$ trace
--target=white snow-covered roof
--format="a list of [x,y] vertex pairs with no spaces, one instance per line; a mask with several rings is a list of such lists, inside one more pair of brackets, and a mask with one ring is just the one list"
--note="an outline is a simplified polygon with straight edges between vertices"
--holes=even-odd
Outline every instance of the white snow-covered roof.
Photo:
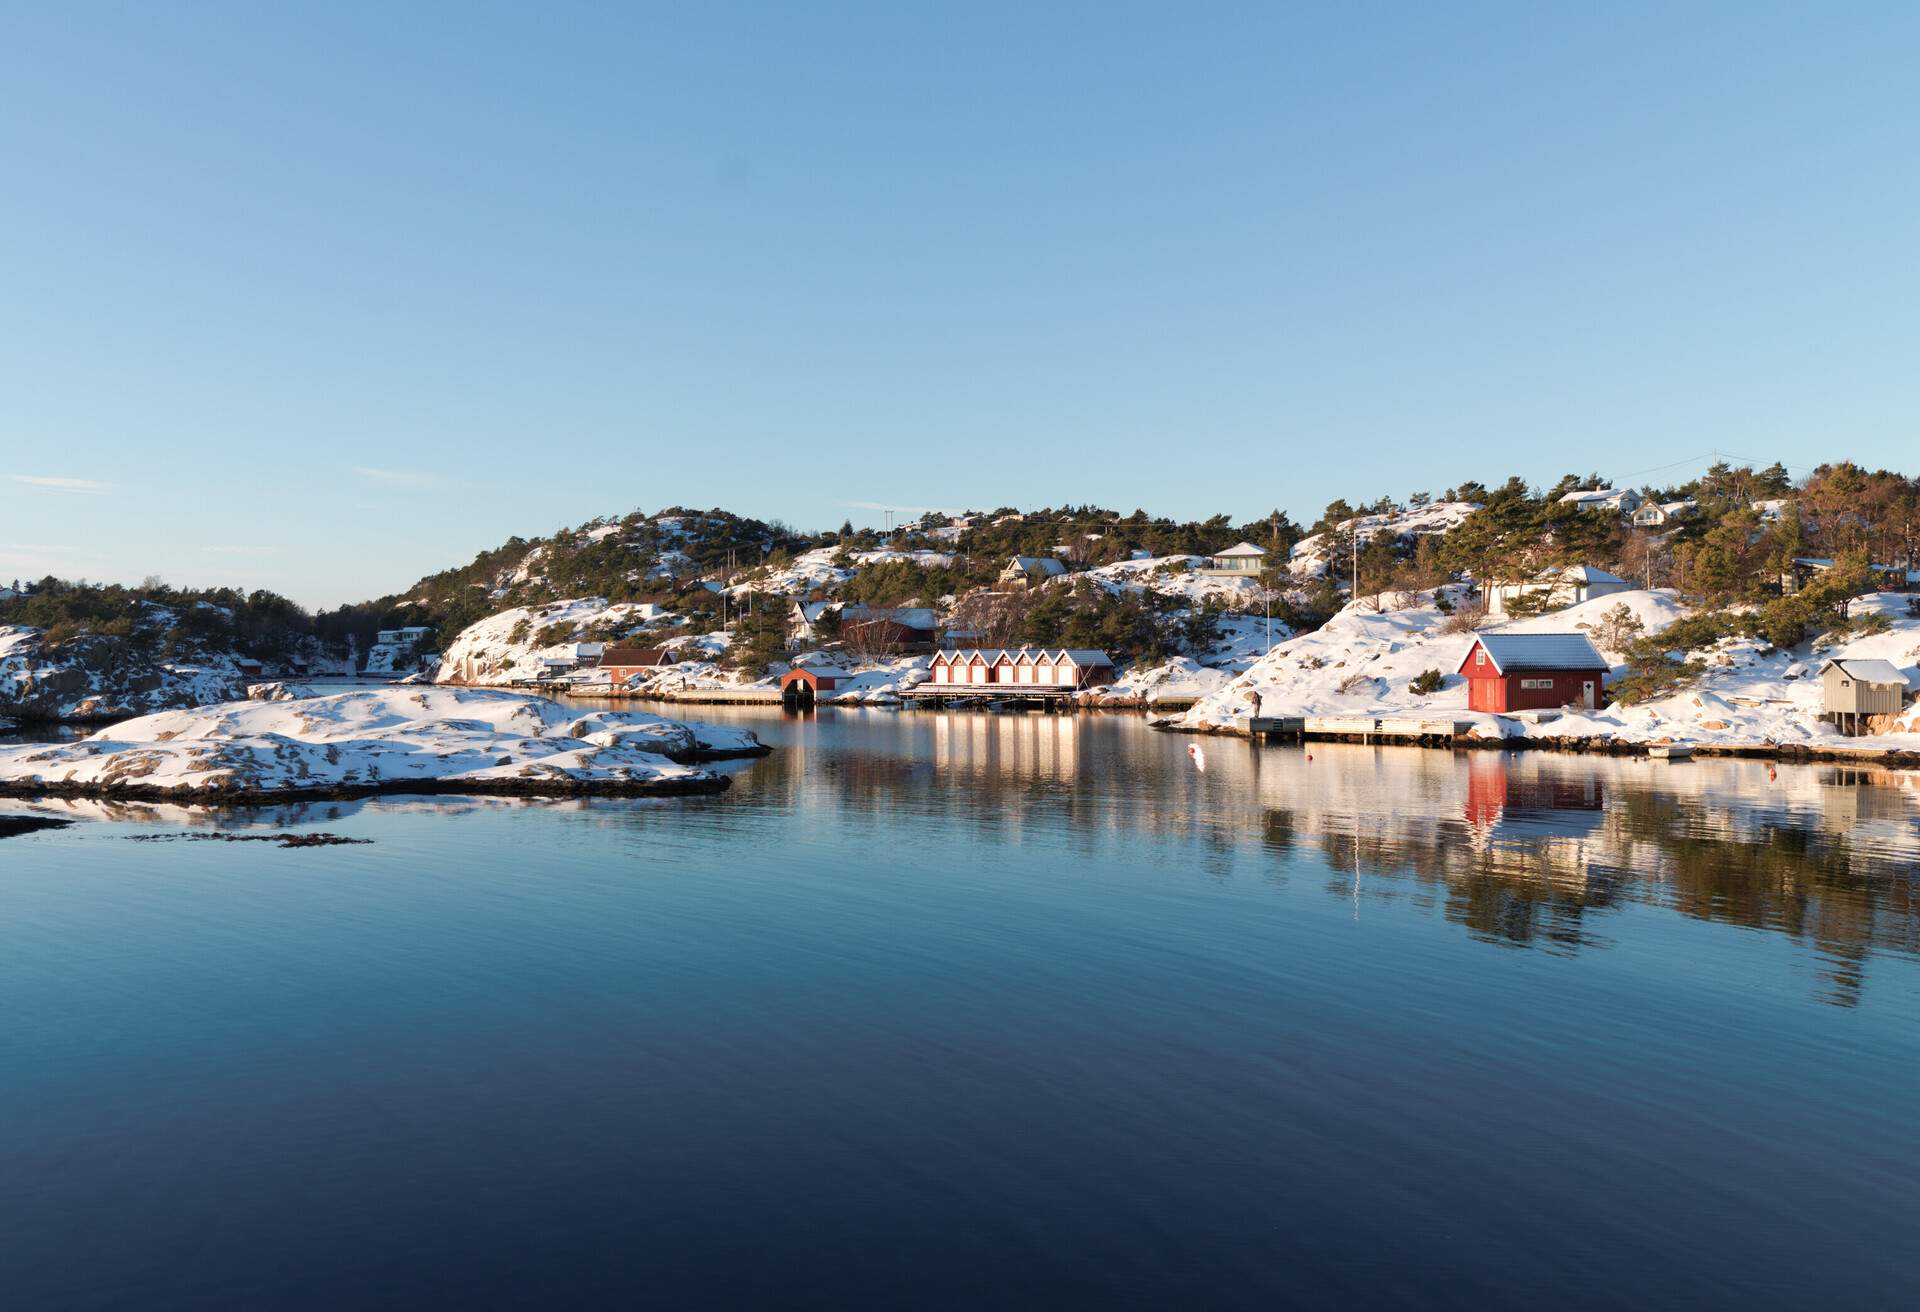
[[[1484,648],[1498,673],[1503,675],[1523,670],[1605,670],[1611,667],[1585,635],[1576,633],[1484,633],[1477,636],[1475,645]],[[1462,657],[1461,670],[1465,669],[1467,657]]]
[[1612,489],[1608,488],[1576,491],[1565,493],[1558,500],[1562,504],[1598,505],[1605,504],[1631,497],[1637,499],[1637,494],[1630,489]]
[[1212,557],[1216,559],[1225,558],[1254,558],[1263,557],[1266,553],[1264,549],[1250,543],[1243,541],[1222,551],[1212,553]]
[[1063,575],[1068,571],[1065,563],[1053,556],[1015,556],[1010,561],[1008,569],[1021,571],[1030,574],[1039,573],[1051,576]]
[[993,648],[972,648],[940,652],[933,659],[932,664],[967,664],[976,662],[992,664],[1004,659],[1016,664],[1047,662],[1057,663],[1064,659],[1082,667],[1113,666],[1112,660],[1104,651],[1093,649],[1049,649],[1024,646],[1017,649]]
[[1611,573],[1586,565],[1566,565],[1544,569],[1537,577],[1542,580],[1561,580],[1578,583],[1616,583],[1625,585],[1627,581]]
[[1837,666],[1846,675],[1857,682],[1872,684],[1899,684],[1905,687],[1906,679],[1901,670],[1885,659],[1858,659],[1842,658],[1828,661],[1820,668],[1823,675],[1827,668]]
[[841,612],[842,624],[857,624],[880,621],[889,621],[902,627],[920,630],[931,630],[937,627],[937,614],[933,608],[921,607],[871,607],[857,604],[844,607]]

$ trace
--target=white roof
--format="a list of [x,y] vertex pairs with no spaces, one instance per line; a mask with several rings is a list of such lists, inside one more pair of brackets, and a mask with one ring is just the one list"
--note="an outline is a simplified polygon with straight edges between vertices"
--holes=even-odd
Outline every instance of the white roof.
[[1605,670],[1611,667],[1584,634],[1570,633],[1519,634],[1515,633],[1482,633],[1468,649],[1470,655],[1474,645],[1483,647],[1498,674],[1529,670]]
[[1537,577],[1544,580],[1556,579],[1584,583],[1616,583],[1625,584],[1627,581],[1606,571],[1585,565],[1566,565],[1544,569]]
[[1836,666],[1850,678],[1858,682],[1873,684],[1899,684],[1905,686],[1906,678],[1900,669],[1885,659],[1858,659],[1842,658],[1827,661],[1822,667],[1822,674],[1827,668]]
[[1237,558],[1262,557],[1266,554],[1265,550],[1248,542],[1242,541],[1236,545],[1221,551],[1212,553],[1213,558]]
[[1010,560],[1009,568],[1029,573],[1039,572],[1053,577],[1067,572],[1066,565],[1056,557],[1048,556],[1015,556]]
[[964,664],[976,662],[990,664],[1006,659],[1016,663],[1058,662],[1064,658],[1079,666],[1112,666],[1112,660],[1104,651],[1093,649],[1049,649],[1024,646],[1017,649],[991,649],[973,648],[937,653],[933,663]]
[[1561,504],[1596,504],[1627,496],[1630,489],[1594,489],[1569,492],[1558,498]]

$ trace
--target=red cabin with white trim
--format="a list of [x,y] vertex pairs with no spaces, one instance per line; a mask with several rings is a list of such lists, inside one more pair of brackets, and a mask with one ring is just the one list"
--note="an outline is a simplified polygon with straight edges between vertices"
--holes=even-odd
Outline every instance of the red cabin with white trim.
[[1604,679],[1610,667],[1585,635],[1573,633],[1481,634],[1468,650],[1457,672],[1468,679],[1469,709],[1494,713],[1561,708],[1598,709],[1605,705]]

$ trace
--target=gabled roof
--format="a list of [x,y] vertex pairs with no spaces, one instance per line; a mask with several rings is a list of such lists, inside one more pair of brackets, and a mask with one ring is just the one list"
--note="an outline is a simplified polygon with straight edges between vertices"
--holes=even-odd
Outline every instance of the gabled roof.
[[1470,646],[1457,672],[1465,672],[1475,646],[1484,648],[1497,673],[1504,675],[1520,671],[1585,670],[1609,670],[1610,666],[1584,634],[1572,633],[1486,633],[1477,636],[1474,646]]
[[842,624],[859,624],[881,621],[892,622],[904,628],[929,631],[937,628],[937,614],[933,608],[872,607],[861,605],[850,605],[841,609]]
[[802,601],[794,603],[794,609],[804,623],[812,624],[828,611],[839,604],[825,599],[814,601]]
[[1603,570],[1588,565],[1566,565],[1544,569],[1537,577],[1542,580],[1560,580],[1575,583],[1627,583],[1624,579]]
[[600,658],[600,664],[610,667],[619,666],[668,666],[678,662],[661,647],[635,647],[613,646],[604,650]]
[[1234,546],[1223,550],[1212,553],[1212,558],[1254,558],[1263,557],[1266,553],[1264,549],[1250,543],[1243,541]]
[[1830,667],[1837,667],[1848,677],[1856,682],[1872,684],[1898,684],[1904,687],[1907,681],[1901,670],[1890,662],[1882,659],[1864,659],[1842,658],[1826,661],[1821,668],[1822,674]]
[[1010,559],[1008,570],[1016,569],[1029,574],[1038,572],[1051,576],[1064,575],[1068,571],[1065,563],[1053,556],[1016,556]]

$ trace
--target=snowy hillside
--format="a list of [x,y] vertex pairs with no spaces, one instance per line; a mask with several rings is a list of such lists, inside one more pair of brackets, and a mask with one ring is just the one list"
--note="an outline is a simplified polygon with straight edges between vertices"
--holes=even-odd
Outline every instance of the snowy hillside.
[[649,641],[672,630],[679,618],[650,603],[610,603],[602,597],[567,599],[540,606],[508,608],[469,626],[449,645],[435,673],[435,682],[477,685],[502,685],[544,674],[543,658],[572,656],[575,643],[643,638]]
[[77,742],[0,748],[0,791],[21,795],[45,791],[140,797],[205,796],[250,800],[353,791],[648,792],[718,791],[725,779],[685,763],[765,751],[749,731],[619,712],[580,713],[546,699],[499,692],[423,688],[366,690],[308,699],[235,703],[159,714],[126,722]]
[[[1910,733],[1847,739],[1819,718],[1822,696],[1817,669],[1829,657],[1883,658],[1904,669],[1911,687],[1920,686],[1920,619],[1907,614],[1905,597],[1882,595],[1857,601],[1856,609],[1885,613],[1890,627],[1883,633],[1850,638],[1819,650],[1777,651],[1754,639],[1731,639],[1713,648],[1697,686],[1638,706],[1565,713],[1539,724],[1467,711],[1465,681],[1455,673],[1474,640],[1471,632],[1448,632],[1449,620],[1424,593],[1418,606],[1379,614],[1347,607],[1321,630],[1285,641],[1241,676],[1198,703],[1175,723],[1199,731],[1244,732],[1256,700],[1263,715],[1418,715],[1472,722],[1474,734],[1485,737],[1603,739],[1624,743],[1681,742],[1731,747],[1771,744],[1909,750],[1920,748],[1920,736]],[[1622,604],[1653,634],[1686,612],[1670,591],[1630,591],[1527,620],[1484,626],[1485,632],[1587,632],[1591,637],[1606,614]],[[1412,693],[1409,684],[1427,669],[1445,676],[1440,690],[1424,696]],[[1908,726],[1920,730],[1920,712],[1908,709]],[[1616,662],[1622,655],[1595,641]]]
[[1176,598],[1196,607],[1211,598],[1226,604],[1257,605],[1261,587],[1256,579],[1202,574],[1196,571],[1207,562],[1205,557],[1182,555],[1124,561],[1097,567],[1054,581],[1055,585],[1087,578],[1115,595],[1124,590],[1143,591]]
[[[1338,525],[1338,532],[1354,535],[1362,546],[1377,537],[1387,535],[1400,539],[1447,534],[1480,507],[1475,502],[1440,502],[1413,509],[1386,514],[1370,514],[1343,521]],[[1297,579],[1306,580],[1326,574],[1334,544],[1333,534],[1321,533],[1304,538],[1295,544],[1290,554],[1289,568]]]

